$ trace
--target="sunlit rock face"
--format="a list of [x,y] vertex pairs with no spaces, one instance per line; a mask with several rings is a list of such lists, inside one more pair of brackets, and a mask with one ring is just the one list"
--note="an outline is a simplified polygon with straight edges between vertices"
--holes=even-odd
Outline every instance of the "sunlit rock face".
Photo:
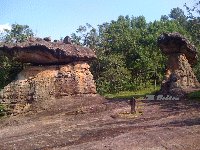
[[160,94],[164,94],[167,95],[167,94],[181,97],[185,94],[185,90],[198,88],[200,87],[200,85],[197,79],[192,70],[190,63],[193,63],[197,61],[197,51],[195,47],[184,37],[178,33],[175,32],[170,34],[164,33],[162,37],[158,37],[158,45],[161,49],[164,54],[168,55],[167,70],[166,74],[163,81],[162,82],[161,91],[159,91]]
[[32,105],[35,105],[34,108],[39,107],[40,110],[49,108],[49,106],[57,102],[55,101],[64,97],[72,95],[87,95],[96,94],[96,87],[94,83],[93,76],[89,69],[88,61],[94,60],[96,56],[91,49],[71,44],[69,36],[62,42],[53,42],[47,41],[37,38],[32,38],[28,41],[21,43],[13,44],[15,43],[8,43],[0,48],[0,53],[10,57],[15,57],[17,61],[25,63],[26,62],[35,64],[33,66],[29,66],[20,72],[14,81],[9,84],[0,91],[0,103],[11,106],[9,111],[12,113],[18,113],[23,112],[29,110]]
[[[39,66],[30,66],[26,68],[21,72],[17,76],[16,80],[7,85],[0,93],[0,102],[10,104],[13,106],[14,111],[19,111],[23,109],[28,104],[35,102],[39,102],[44,104],[44,109],[46,104],[47,105],[48,101],[51,101],[61,97],[66,96],[78,94],[96,94],[96,87],[93,80],[93,76],[89,70],[90,66],[86,62],[82,61],[73,62],[65,65]],[[18,107],[16,110],[16,106]]]

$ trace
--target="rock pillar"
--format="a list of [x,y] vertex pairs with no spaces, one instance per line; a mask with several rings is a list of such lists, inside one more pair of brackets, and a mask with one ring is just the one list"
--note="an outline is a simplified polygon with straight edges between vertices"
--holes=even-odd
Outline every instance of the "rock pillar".
[[191,63],[195,62],[197,58],[196,53],[197,55],[197,51],[195,47],[189,43],[189,41],[178,33],[172,33],[170,34],[164,33],[164,36],[158,38],[158,44],[164,54],[168,55],[167,70],[165,77],[164,75],[164,79],[162,82],[161,89],[159,92],[159,94],[167,95],[171,95],[179,97],[185,96],[184,95],[188,89],[192,89],[199,88],[200,86],[200,85],[197,79],[192,70],[190,63]]

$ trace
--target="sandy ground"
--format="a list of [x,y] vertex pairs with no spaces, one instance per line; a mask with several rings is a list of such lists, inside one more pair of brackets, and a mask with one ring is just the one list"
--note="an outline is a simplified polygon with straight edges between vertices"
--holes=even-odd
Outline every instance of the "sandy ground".
[[87,101],[81,101],[77,100],[70,104],[70,108],[63,104],[58,111],[58,105],[53,110],[37,112],[30,112],[13,116],[4,117],[0,122],[0,149],[52,149],[54,150],[59,149],[80,150],[78,149],[89,150],[97,149],[114,150],[128,150],[133,149],[140,150],[145,149],[149,150],[154,149],[158,150],[173,149],[187,150],[190,149],[200,149],[200,103],[193,100],[184,99],[177,101],[152,101],[143,99],[136,100],[137,104],[136,110],[143,113],[134,116],[126,112],[130,112],[130,106],[127,99],[114,99],[108,98],[96,97]]

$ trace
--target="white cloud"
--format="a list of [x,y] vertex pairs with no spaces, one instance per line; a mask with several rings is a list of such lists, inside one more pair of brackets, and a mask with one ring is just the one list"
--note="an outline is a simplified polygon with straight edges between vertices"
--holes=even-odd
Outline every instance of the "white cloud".
[[0,32],[1,34],[4,30],[5,29],[11,30],[11,25],[10,27],[8,22],[7,24],[1,25],[0,26]]

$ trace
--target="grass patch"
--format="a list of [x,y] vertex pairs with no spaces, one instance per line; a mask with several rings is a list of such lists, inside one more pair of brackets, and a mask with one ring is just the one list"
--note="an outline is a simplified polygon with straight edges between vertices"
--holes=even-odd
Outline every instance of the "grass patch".
[[138,105],[143,104],[143,102],[137,102]]
[[142,98],[147,96],[145,95],[151,95],[155,94],[155,92],[159,91],[161,88],[161,86],[157,86],[155,90],[155,87],[153,86],[148,87],[150,88],[145,88],[141,90],[135,91],[122,91],[118,93],[110,94],[105,94],[105,97],[114,98],[130,99],[133,97],[138,98],[136,99]]
[[1,121],[2,117],[7,115],[8,110],[10,106],[8,105],[6,106],[2,104],[0,104],[0,119]]
[[142,110],[138,110],[138,112],[137,110],[135,114],[132,114],[128,112],[124,112],[117,114],[121,117],[128,118],[134,118],[138,116],[142,115]]
[[188,94],[187,98],[188,96],[188,98],[198,100],[196,101],[200,102],[200,91],[198,91]]

